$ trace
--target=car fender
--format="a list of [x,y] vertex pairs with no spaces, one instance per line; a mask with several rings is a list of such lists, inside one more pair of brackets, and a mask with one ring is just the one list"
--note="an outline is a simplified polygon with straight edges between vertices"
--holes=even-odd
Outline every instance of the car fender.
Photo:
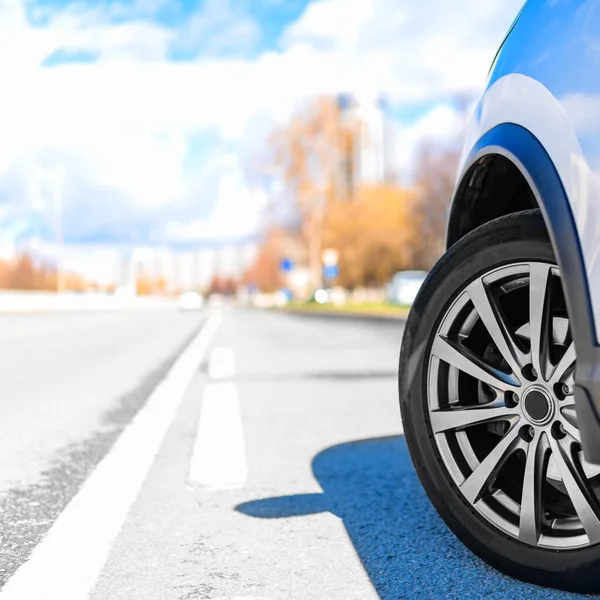
[[[508,121],[491,127],[473,145],[463,162],[456,193],[460,192],[461,184],[473,165],[487,155],[502,155],[516,166],[526,180],[543,214],[561,271],[572,331],[577,353],[577,365],[575,393],[577,414],[581,432],[583,449],[587,460],[600,464],[600,348],[598,347],[591,292],[578,228],[574,216],[573,205],[569,200],[565,186],[549,153],[536,136],[523,126]],[[453,201],[453,211],[458,206]]]

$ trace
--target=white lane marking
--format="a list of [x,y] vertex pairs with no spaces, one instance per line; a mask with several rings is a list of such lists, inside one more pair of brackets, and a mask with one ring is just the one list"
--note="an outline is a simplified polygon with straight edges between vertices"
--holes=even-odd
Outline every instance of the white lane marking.
[[144,406],[57,519],[46,536],[33,551],[28,561],[21,566],[0,592],[0,600],[82,600],[87,598],[107,559],[111,544],[119,533],[128,511],[135,500],[159,449],[167,430],[175,415],[181,400],[222,320],[221,313],[213,313],[198,334],[177,360],[165,378],[155,389]]
[[214,491],[239,487],[245,483],[248,473],[243,429],[236,385],[231,382],[213,382],[206,385],[190,467],[189,482],[201,484],[209,490]]
[[208,371],[209,376],[213,379],[219,379],[230,378],[234,375],[235,369],[235,357],[232,349],[227,347],[220,347],[214,349],[211,354]]

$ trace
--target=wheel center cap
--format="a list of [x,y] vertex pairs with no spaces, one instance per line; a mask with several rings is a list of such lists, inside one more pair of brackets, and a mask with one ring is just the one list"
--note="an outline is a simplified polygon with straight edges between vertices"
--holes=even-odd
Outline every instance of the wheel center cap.
[[548,394],[542,388],[535,388],[528,391],[525,395],[523,403],[523,408],[525,415],[533,424],[542,425],[551,420],[554,412],[554,403]]

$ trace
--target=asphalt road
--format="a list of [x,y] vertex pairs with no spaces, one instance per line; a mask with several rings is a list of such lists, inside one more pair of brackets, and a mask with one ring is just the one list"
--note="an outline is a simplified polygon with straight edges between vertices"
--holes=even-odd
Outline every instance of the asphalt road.
[[[403,323],[335,319],[226,308],[211,333],[178,360],[188,367],[168,371],[194,333],[207,328],[208,314],[152,313],[0,318],[0,362],[3,366],[3,398],[0,404],[0,516],[1,522],[0,579],[3,584],[42,539],[31,559],[0,593],[0,600],[15,581],[64,567],[74,556],[66,540],[77,539],[75,530],[97,520],[105,530],[115,527],[115,537],[91,532],[106,543],[106,552],[77,547],[79,563],[72,568],[73,581],[95,560],[100,565],[89,586],[92,600],[186,600],[190,599],[287,600],[362,600],[374,598],[564,598],[570,595],[528,585],[503,576],[478,560],[449,533],[429,504],[416,478],[403,437],[396,396],[396,365]],[[110,502],[119,498],[147,456],[151,457],[130,502]],[[59,592],[39,593],[39,598],[71,598],[68,579],[58,579]],[[107,453],[116,459],[103,479],[95,466]],[[177,403],[176,382],[189,370],[191,380]],[[80,490],[95,491],[107,508],[86,501]],[[172,408],[172,420],[155,411],[155,399]],[[143,403],[168,372],[162,401],[157,393]],[[134,440],[141,440],[138,457]],[[167,434],[159,435],[161,421]]]
[[5,582],[40,539],[166,372],[168,367],[201,324],[203,315],[158,311],[154,313],[109,313],[0,316],[0,368],[2,393],[0,407],[0,584]]

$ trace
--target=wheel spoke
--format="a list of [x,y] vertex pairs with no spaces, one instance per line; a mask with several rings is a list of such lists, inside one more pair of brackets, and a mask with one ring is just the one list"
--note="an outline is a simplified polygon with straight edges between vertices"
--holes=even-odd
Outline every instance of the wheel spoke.
[[524,260],[495,266],[467,284],[447,308],[433,334],[426,384],[431,443],[436,444],[451,479],[474,510],[492,523],[495,529],[525,544],[558,550],[600,543],[600,492],[597,497],[591,482],[598,473],[598,467],[587,463],[583,456],[574,398],[577,357],[560,288],[560,275],[556,264]]
[[546,433],[538,433],[528,445],[521,501],[519,529],[519,539],[526,543],[537,545],[540,534],[542,509],[542,497],[541,490],[549,449]]
[[560,411],[562,418],[567,421],[572,425],[577,426],[577,416],[575,407],[573,402],[572,404],[568,405],[561,404]]
[[600,542],[600,504],[587,484],[585,477],[582,472],[574,463],[574,455],[571,451],[571,443],[567,444],[567,449],[563,448],[562,444],[550,436],[549,441],[553,456],[568,494],[591,543]]
[[486,328],[496,346],[515,375],[519,374],[521,367],[525,365],[524,357],[517,347],[510,333],[495,301],[491,296],[485,283],[479,278],[467,287],[468,294],[479,316]]
[[551,264],[545,264],[537,263],[530,266],[530,288],[529,292],[530,302],[530,324],[531,358],[533,366],[539,376],[545,379],[546,366],[548,362],[549,312],[548,308],[549,296],[549,279]]
[[566,385],[567,385],[570,391],[570,395],[574,394],[573,393],[572,391],[575,383],[574,380],[574,370],[571,370],[568,374],[563,380]]
[[561,420],[561,423],[565,431],[574,438],[577,442],[581,443],[581,434],[578,428],[571,424],[566,418]]
[[551,386],[561,381],[576,359],[574,342],[571,342],[569,346],[555,368],[549,382]]
[[566,401],[561,404],[560,411],[561,423],[566,432],[572,436],[576,441],[581,442],[581,435],[577,423],[577,417],[575,409],[574,402],[566,405]]
[[432,428],[434,433],[440,433],[445,431],[461,429],[474,425],[492,421],[507,420],[512,418],[517,420],[518,416],[513,409],[506,407],[503,402],[494,402],[485,405],[459,408],[441,409],[430,412]]
[[519,387],[519,383],[511,376],[487,364],[473,353],[464,347],[449,341],[438,335],[433,343],[432,354],[451,365],[494,388],[504,391],[513,391]]
[[496,446],[463,483],[460,488],[467,500],[474,503],[483,495],[493,477],[498,473],[505,461],[510,455],[514,449],[515,444],[519,440],[518,435],[518,427],[513,426],[498,443]]

